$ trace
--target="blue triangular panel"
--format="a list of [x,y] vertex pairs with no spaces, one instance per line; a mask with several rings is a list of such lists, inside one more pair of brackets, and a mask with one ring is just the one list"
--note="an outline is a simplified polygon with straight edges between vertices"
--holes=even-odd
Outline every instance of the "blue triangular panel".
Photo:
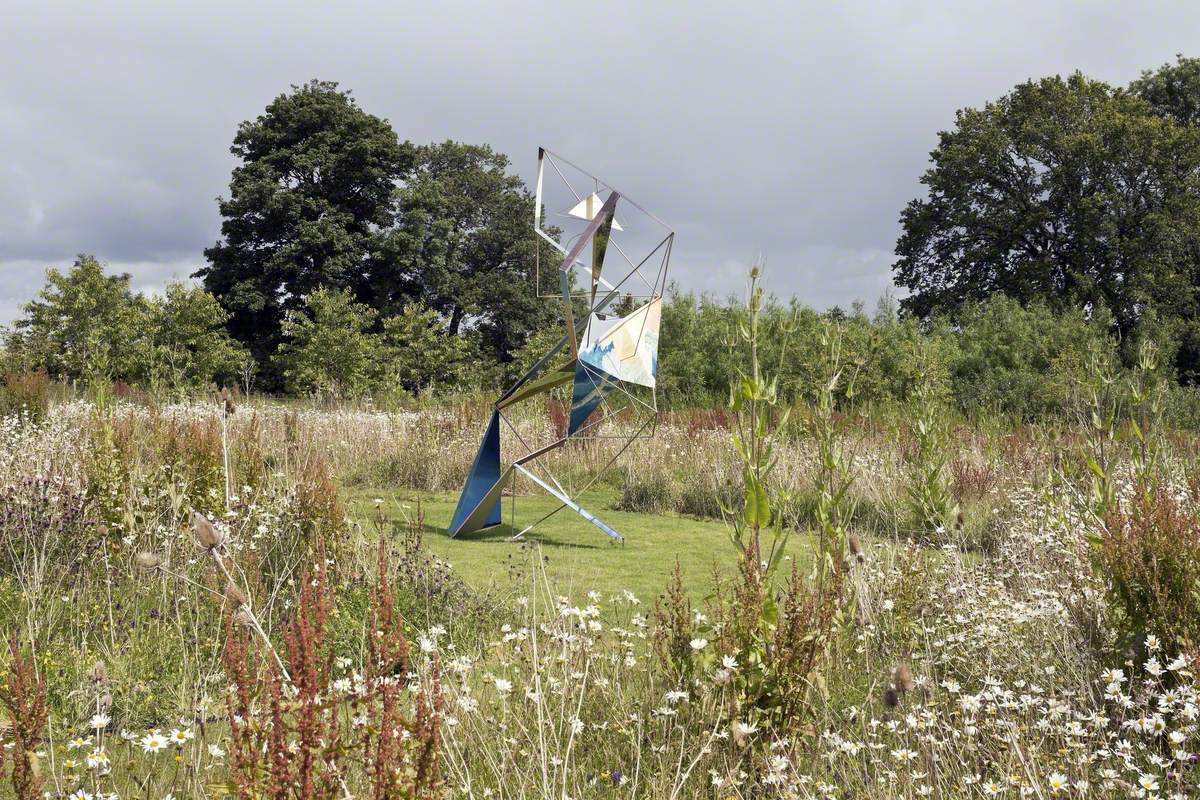
[[568,431],[568,436],[573,434],[580,428],[595,409],[616,386],[617,380],[606,373],[579,361],[576,366]]
[[[451,534],[457,533],[462,524],[501,477],[500,450],[499,411],[494,411],[469,474],[465,483],[449,529]],[[501,519],[501,504],[498,498],[493,508],[488,515],[485,526],[500,524]]]

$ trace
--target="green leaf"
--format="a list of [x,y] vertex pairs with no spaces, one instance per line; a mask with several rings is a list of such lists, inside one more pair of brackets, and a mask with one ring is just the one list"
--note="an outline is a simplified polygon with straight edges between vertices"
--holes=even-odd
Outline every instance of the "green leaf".
[[743,518],[748,527],[754,529],[760,529],[769,525],[770,519],[770,508],[768,496],[765,488],[754,475],[747,470],[744,474],[745,486],[745,505],[743,513]]

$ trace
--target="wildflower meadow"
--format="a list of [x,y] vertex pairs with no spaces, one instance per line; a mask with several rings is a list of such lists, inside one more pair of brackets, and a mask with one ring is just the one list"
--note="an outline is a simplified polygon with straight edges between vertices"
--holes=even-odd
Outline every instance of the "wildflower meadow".
[[[580,442],[561,456],[564,471],[599,481],[587,496],[632,526],[628,544],[609,545],[592,529],[549,523],[517,542],[514,528],[448,540],[444,525],[472,456],[480,401],[467,397],[392,411],[215,395],[170,404],[96,387],[74,397],[17,377],[23,402],[0,422],[0,611],[7,637],[1,683],[4,791],[17,798],[603,798],[1186,797],[1195,795],[1198,729],[1196,580],[1200,577],[1200,448],[1194,435],[1164,422],[1152,348],[1116,379],[1098,367],[1079,393],[1076,415],[1032,425],[962,418],[929,385],[904,405],[858,409],[838,400],[854,393],[855,364],[842,362],[837,324],[823,330],[823,380],[806,403],[781,401],[767,368],[747,370],[726,412],[672,410],[632,462],[653,466],[599,472],[607,460],[603,438]],[[518,420],[532,432],[555,423],[554,397]],[[517,483],[507,503],[540,514],[534,486]]]

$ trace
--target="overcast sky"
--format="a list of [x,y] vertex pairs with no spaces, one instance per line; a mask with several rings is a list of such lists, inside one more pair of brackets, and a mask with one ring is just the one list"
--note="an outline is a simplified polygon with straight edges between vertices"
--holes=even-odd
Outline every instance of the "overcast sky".
[[220,231],[215,198],[226,190],[233,159],[227,150],[239,121],[253,117],[289,85],[320,77],[352,89],[363,109],[389,119],[401,138],[420,143],[448,138],[493,144],[529,180],[540,143],[599,174],[676,228],[672,274],[684,287],[723,294],[741,289],[746,264],[762,253],[771,290],[818,306],[875,300],[888,286],[899,211],[915,195],[937,132],[952,125],[955,109],[982,104],[1028,78],[1075,70],[1121,85],[1181,53],[1200,56],[1200,4],[1091,2],[799,3],[558,2],[542,5],[479,1],[467,3],[159,2],[10,3],[0,30],[0,325],[12,319],[40,287],[46,266],[68,265],[77,252],[92,252],[148,290],[190,274]]

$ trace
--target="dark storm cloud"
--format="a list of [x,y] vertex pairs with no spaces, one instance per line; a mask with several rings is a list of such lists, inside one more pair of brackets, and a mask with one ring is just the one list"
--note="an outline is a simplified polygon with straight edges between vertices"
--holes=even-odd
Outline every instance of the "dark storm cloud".
[[365,109],[390,119],[401,137],[420,142],[449,138],[489,143],[512,156],[514,168],[529,179],[537,145],[543,143],[607,178],[678,229],[673,273],[684,287],[724,294],[741,288],[745,263],[763,253],[772,290],[821,306],[876,298],[887,286],[899,210],[921,191],[918,181],[938,130],[951,126],[955,109],[992,99],[1026,78],[1075,70],[1120,84],[1182,52],[1199,53],[1200,11],[1179,3],[1138,4],[1027,1],[1002,4],[924,3],[888,4],[440,3],[423,7],[404,3],[49,3],[8,9],[0,35],[0,322],[37,291],[44,266],[66,264],[77,252],[93,252],[148,288],[192,271],[220,229],[213,199],[224,190],[233,161],[227,150],[236,127],[291,84],[319,76],[352,88]]

